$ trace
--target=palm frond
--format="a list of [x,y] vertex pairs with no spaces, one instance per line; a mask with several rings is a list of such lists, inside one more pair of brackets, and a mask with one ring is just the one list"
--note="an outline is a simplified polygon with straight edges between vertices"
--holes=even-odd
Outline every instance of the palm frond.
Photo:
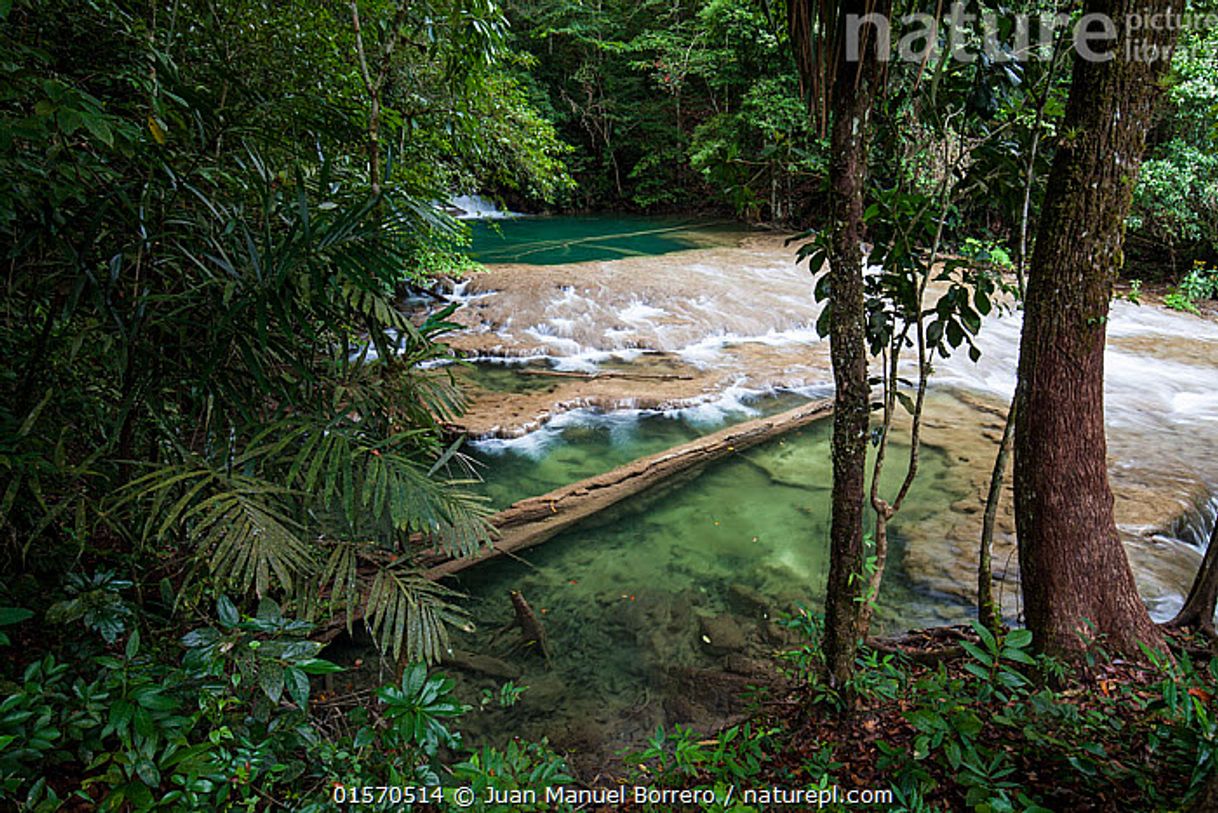
[[362,549],[371,547],[371,543],[348,540],[334,540],[329,542],[330,551],[318,579],[318,593],[309,596],[305,604],[305,616],[314,619],[319,613],[320,597],[326,596],[326,604],[331,611],[341,610],[346,618],[348,633],[352,632],[352,623],[355,616],[355,608],[361,594],[361,582],[358,570],[359,554]]
[[422,456],[417,444],[428,442],[429,435],[417,431],[398,434],[378,442],[362,437],[357,423],[346,421],[292,435],[300,443],[288,469],[287,482],[316,501],[318,510],[339,513],[351,531],[361,534],[380,528],[406,533],[422,533],[455,555],[469,555],[490,537],[485,499],[462,490],[469,482],[436,476],[460,458],[455,444],[439,455],[427,448]]
[[253,587],[259,597],[268,595],[273,579],[288,595],[295,592],[302,576],[314,571],[312,551],[292,530],[294,523],[276,509],[272,502],[262,498],[273,492],[267,488],[227,490],[206,500],[195,509],[201,516],[200,522],[192,529],[191,538],[197,542],[199,554],[207,556],[213,575],[220,580],[230,583],[243,593]]
[[285,488],[247,475],[229,475],[196,460],[183,464],[161,466],[132,481],[117,494],[114,504],[118,509],[145,502],[142,540],[183,537],[195,546],[199,554],[205,558],[213,575],[245,592],[252,587],[259,596],[267,595],[274,583],[291,595],[301,583],[301,577],[314,570],[310,547],[298,537],[299,525],[290,518],[282,502],[300,496]]
[[365,618],[373,635],[382,651],[391,652],[396,660],[419,661],[430,664],[438,661],[449,649],[448,625],[467,625],[467,614],[452,602],[461,595],[428,579],[419,572],[398,564],[379,569],[371,584],[365,609]]

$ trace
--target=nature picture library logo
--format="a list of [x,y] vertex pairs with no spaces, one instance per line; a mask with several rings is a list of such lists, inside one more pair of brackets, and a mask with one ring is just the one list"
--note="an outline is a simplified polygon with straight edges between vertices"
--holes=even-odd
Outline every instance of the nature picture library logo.
[[[977,10],[973,4],[955,1],[943,16],[919,13],[895,17],[878,13],[846,15],[845,27],[847,59],[857,61],[864,49],[875,47],[879,60],[924,63],[941,58],[944,48],[953,60],[970,63],[982,56],[989,62],[1051,61],[1056,48],[1071,47],[1084,60],[1101,63],[1120,57],[1128,61],[1150,62],[1168,60],[1188,46],[1182,41],[1169,46],[1167,34],[1218,29],[1218,14],[1168,11],[1130,13],[1117,17],[1099,13],[1071,14],[1056,12],[998,14],[995,10]],[[1211,45],[1204,56],[1214,56]]]

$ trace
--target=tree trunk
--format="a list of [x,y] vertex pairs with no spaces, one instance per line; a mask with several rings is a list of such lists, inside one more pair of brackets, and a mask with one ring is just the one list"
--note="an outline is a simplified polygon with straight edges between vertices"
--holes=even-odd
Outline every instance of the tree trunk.
[[380,195],[382,188],[380,157],[381,141],[380,137],[382,94],[391,68],[393,55],[401,36],[409,7],[409,0],[398,0],[394,18],[384,36],[375,75],[371,69],[364,42],[358,4],[358,0],[350,0],[349,5],[351,14],[359,72],[369,99],[369,114],[367,126],[370,192],[374,197]]
[[1166,626],[1174,628],[1189,627],[1202,631],[1211,638],[1217,637],[1214,624],[1215,609],[1218,602],[1218,521],[1216,521],[1201,565],[1182,608]]
[[1170,47],[1177,31],[1173,27],[1130,34],[1125,28],[1129,15],[1181,11],[1182,0],[1138,6],[1128,0],[1090,1],[1085,10],[1105,15],[1116,24],[1115,59],[1105,62],[1086,61],[1076,54],[1069,101],[1043,207],[1030,270],[1018,373],[1015,460],[1016,519],[1027,624],[1042,652],[1075,653],[1086,645],[1080,636],[1101,637],[1108,650],[1139,656],[1138,643],[1160,648],[1163,640],[1141,601],[1116,528],[1107,471],[1103,394],[1106,324],[1113,281],[1123,262],[1124,227],[1165,60],[1150,62],[1127,58],[1127,49],[1144,43]]
[[[863,530],[865,498],[865,474],[870,399],[865,329],[862,240],[864,235],[862,215],[867,159],[865,139],[872,101],[872,66],[865,50],[862,65],[847,62],[843,54],[837,69],[831,113],[831,248],[829,256],[831,284],[830,350],[835,383],[835,406],[832,448],[833,483],[830,540],[830,563],[826,595],[824,650],[831,685],[842,685],[852,676],[859,633],[860,601],[868,581],[864,572]],[[866,12],[865,3],[848,2],[842,10],[845,14]]]
[[380,142],[379,137],[380,109],[380,94],[381,88],[374,78],[370,70],[362,35],[362,29],[357,0],[351,0],[350,7],[358,64],[365,89],[368,94],[370,106],[367,128],[367,143],[370,189],[373,196],[379,195],[381,189],[379,163]]
[[1002,625],[1001,609],[995,600],[993,592],[992,543],[1007,463],[1012,449],[1016,414],[1016,408],[1014,400],[1008,410],[1002,435],[991,476],[983,517],[983,522],[979,555],[977,608],[979,621],[994,635],[998,635]]
[[861,603],[868,581],[864,568],[863,523],[864,519],[866,446],[869,424],[869,399],[863,279],[863,205],[867,168],[866,138],[878,71],[873,43],[863,43],[855,60],[848,57],[846,31],[850,21],[871,13],[886,15],[890,4],[887,0],[847,0],[837,5],[818,0],[790,0],[788,22],[801,82],[810,93],[814,110],[827,110],[830,134],[830,239],[828,249],[830,284],[830,350],[835,383],[835,408],[832,447],[833,482],[830,539],[830,562],[825,605],[824,648],[829,685],[842,686],[852,677],[858,640]]

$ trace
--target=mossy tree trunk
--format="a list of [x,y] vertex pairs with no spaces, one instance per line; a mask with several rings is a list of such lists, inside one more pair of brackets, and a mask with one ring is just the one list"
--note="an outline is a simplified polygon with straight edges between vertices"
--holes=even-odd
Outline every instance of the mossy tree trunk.
[[868,14],[886,15],[890,9],[890,0],[849,0],[836,4],[821,0],[792,0],[788,10],[791,36],[801,80],[830,130],[830,237],[827,249],[830,279],[830,350],[836,390],[832,450],[833,481],[830,538],[830,565],[826,592],[824,648],[829,683],[843,686],[852,676],[861,620],[862,600],[868,584],[863,539],[866,458],[870,393],[867,362],[862,253],[864,198],[867,173],[867,137],[879,71],[874,43],[864,42],[853,59],[847,49],[846,26]]
[[830,349],[835,385],[835,406],[832,445],[833,478],[830,541],[830,563],[826,595],[824,648],[829,676],[835,684],[845,683],[853,672],[862,594],[865,588],[863,531],[865,496],[865,472],[870,399],[866,348],[862,253],[863,225],[863,196],[866,174],[865,132],[871,105],[870,83],[843,77],[833,107],[831,137],[831,211],[833,232],[829,258],[831,279]]
[[1160,647],[1162,639],[1140,598],[1115,523],[1107,469],[1103,396],[1106,325],[1113,282],[1123,262],[1124,225],[1166,61],[1129,59],[1127,49],[1143,45],[1171,46],[1176,30],[1126,31],[1129,15],[1179,13],[1184,0],[1143,4],[1089,1],[1085,12],[1106,15],[1117,28],[1111,61],[1087,61],[1076,54],[1069,102],[1047,189],[1030,269],[1016,392],[1015,475],[1016,518],[1026,620],[1041,650],[1068,654],[1084,647],[1083,637],[1101,636],[1108,649],[1137,656],[1139,643]]

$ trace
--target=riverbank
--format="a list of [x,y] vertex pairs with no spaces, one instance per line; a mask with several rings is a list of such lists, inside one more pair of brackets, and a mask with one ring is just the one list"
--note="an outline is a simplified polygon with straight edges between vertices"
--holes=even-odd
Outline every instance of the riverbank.
[[[462,305],[453,319],[466,327],[450,341],[464,355],[480,362],[466,375],[472,404],[462,423],[472,437],[517,437],[537,430],[558,415],[580,409],[609,414],[622,410],[669,411],[703,405],[710,409],[778,389],[824,395],[832,387],[827,345],[812,329],[819,309],[811,300],[811,279],[781,235],[741,234],[735,244],[648,257],[547,266],[501,265],[473,277],[453,295]],[[1108,404],[1111,475],[1119,526],[1145,598],[1158,618],[1174,612],[1201,558],[1201,521],[1218,486],[1218,470],[1204,448],[1218,443],[1218,401],[1206,381],[1218,381],[1218,320],[1169,311],[1155,304],[1116,302],[1110,323]],[[988,319],[977,342],[984,352],[979,364],[958,356],[938,363],[923,441],[948,457],[952,487],[965,495],[921,518],[908,511],[897,522],[908,543],[901,554],[911,578],[930,593],[971,601],[984,498],[1014,378],[1020,326],[1018,315]],[[1018,569],[1014,549],[1013,495],[1008,475],[998,517],[993,556],[1005,612],[1012,618],[1018,613]]]

